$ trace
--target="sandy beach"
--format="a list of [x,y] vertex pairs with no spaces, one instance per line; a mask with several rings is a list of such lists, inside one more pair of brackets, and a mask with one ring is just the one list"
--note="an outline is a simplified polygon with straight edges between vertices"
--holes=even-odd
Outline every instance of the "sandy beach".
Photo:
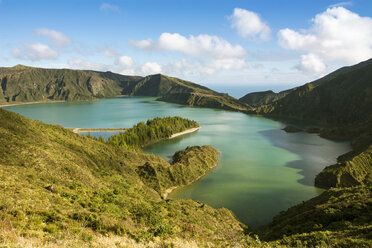
[[108,132],[125,131],[129,129],[130,128],[67,128],[73,131],[74,133],[91,132]]
[[193,128],[186,130],[182,132],[177,133],[170,136],[169,139],[170,139],[186,134],[194,132],[200,129],[202,127],[196,127],[198,128]]

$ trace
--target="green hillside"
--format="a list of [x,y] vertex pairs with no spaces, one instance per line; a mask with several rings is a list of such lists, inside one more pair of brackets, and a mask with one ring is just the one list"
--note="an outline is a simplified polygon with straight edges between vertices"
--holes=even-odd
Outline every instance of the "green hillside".
[[0,68],[0,80],[1,84],[0,97],[0,103],[44,101],[57,100],[71,101],[84,100],[90,100],[98,98],[113,97],[123,94],[123,89],[130,87],[135,82],[142,78],[138,77],[125,76],[108,72],[102,72],[62,69],[46,69],[22,66],[22,65],[9,68]]
[[239,99],[239,101],[246,103],[253,107],[258,107],[262,105],[270,104],[280,99],[281,99],[290,93],[293,89],[289,89],[291,90],[287,90],[276,93],[271,90],[267,91],[249,93]]
[[294,247],[372,247],[372,187],[355,187],[353,188],[331,189],[312,199],[290,208],[276,216],[270,224],[264,227],[259,230],[260,237],[265,240],[276,240],[277,245],[284,245]]
[[[276,93],[270,90],[261,92],[255,92],[249,93],[239,99],[240,101],[248,104],[253,107],[259,107],[259,106],[271,104],[285,97],[289,94],[293,92],[298,92],[293,95],[300,95],[299,91],[303,93],[303,88],[299,87],[297,87],[290,89],[286,90]],[[355,65],[343,67],[325,76],[310,83],[312,88],[318,86],[331,80],[341,75],[350,73],[351,72],[356,71],[372,64],[372,59],[365,61]],[[282,105],[279,102],[278,106]],[[290,113],[286,113],[287,115]],[[305,89],[306,92],[306,86]]]
[[[243,236],[241,225],[230,211],[223,209],[214,209],[206,205],[189,200],[162,200],[163,191],[169,187],[184,185],[196,179],[216,164],[218,152],[210,146],[200,147],[191,147],[175,154],[173,165],[158,156],[145,154],[139,151],[124,149],[81,136],[59,126],[46,124],[25,118],[17,114],[0,109],[0,211],[1,228],[0,233],[0,244],[15,246],[21,242],[38,246],[72,246],[76,247],[109,246],[115,245],[132,246],[138,242],[154,242],[158,244],[177,244],[181,247],[190,243],[220,246],[239,243],[250,238]],[[55,187],[52,192],[50,186]]]
[[214,108],[238,111],[244,111],[251,110],[250,106],[244,103],[240,102],[236,99],[226,94],[219,93],[202,86],[186,81],[177,78],[165,76],[160,74],[148,76],[139,82],[130,94],[130,95],[145,96],[160,96],[158,100],[168,102],[191,106]]
[[355,123],[367,120],[372,116],[372,63],[367,62],[361,64],[365,66],[356,65],[356,69],[350,70],[332,77],[327,77],[328,80],[324,80],[320,83],[317,81],[306,84],[293,90],[283,98],[273,103],[258,107],[257,112],[268,116],[283,117],[289,117],[302,120],[316,121],[320,123],[338,125],[350,123]]
[[110,72],[89,71],[65,69],[45,69],[19,65],[9,68],[0,68],[0,80],[1,84],[0,95],[0,103],[17,103],[41,101],[54,101],[56,100],[67,101],[91,100],[95,99],[115,97],[120,95],[139,96],[151,96],[160,97],[159,100],[192,106],[217,108],[242,111],[246,111],[251,109],[247,104],[239,102],[238,100],[226,94],[221,94],[200,85],[180,79],[159,74],[151,75],[146,77],[132,76],[126,76]]

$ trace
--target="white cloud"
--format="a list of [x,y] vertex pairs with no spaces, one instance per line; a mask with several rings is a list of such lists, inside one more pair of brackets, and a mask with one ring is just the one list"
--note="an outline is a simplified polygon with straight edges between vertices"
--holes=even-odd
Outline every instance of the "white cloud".
[[[354,64],[372,57],[372,18],[368,17],[362,17],[342,7],[328,8],[325,12],[319,14],[312,20],[313,24],[308,30],[303,30],[299,32],[289,29],[283,29],[278,32],[279,44],[283,47],[287,49],[297,50],[306,52],[309,55],[302,56],[300,67],[312,67],[317,69],[324,68],[321,63],[332,61]],[[307,65],[301,66],[301,64],[312,63],[316,67]]]
[[105,11],[107,11],[120,12],[120,10],[118,6],[107,3],[103,3],[100,7],[100,10]]
[[130,69],[124,69],[118,72],[121,74],[124,75],[138,75],[134,69],[128,68]]
[[183,58],[180,60],[175,62],[172,66],[177,69],[179,70],[186,69],[195,69],[196,67],[196,65],[195,65],[186,59],[184,58]]
[[34,31],[34,35],[38,36],[42,36],[47,37],[50,41],[52,43],[56,46],[60,47],[64,47],[69,45],[72,43],[71,39],[62,33],[57,31],[44,28],[40,29],[38,29]]
[[16,58],[21,58],[22,54],[22,51],[18,48],[14,48],[12,51],[12,55]]
[[235,8],[232,16],[228,17],[230,18],[232,28],[236,29],[239,35],[243,37],[248,38],[262,40],[268,40],[270,37],[270,33],[271,31],[269,26],[264,22],[263,22],[258,14],[254,12],[239,8]]
[[191,35],[187,38],[177,33],[162,33],[159,38],[157,43],[152,42],[150,39],[138,41],[130,41],[130,43],[138,48],[143,49],[159,50],[168,51],[176,51],[181,52],[185,54],[199,56],[205,56],[214,58],[235,57],[242,57],[247,54],[246,50],[240,45],[232,45],[227,41],[221,38],[214,36],[203,34],[196,36]]
[[301,59],[300,63],[297,67],[297,69],[301,70],[301,71],[310,73],[314,73],[318,74],[323,72],[326,70],[326,66],[322,60],[316,55],[311,53],[306,55],[301,55]]
[[148,40],[143,40],[139,41],[129,40],[129,44],[134,46],[140,49],[144,50],[148,49],[150,50],[155,48],[154,42],[150,39],[146,39]]
[[204,59],[189,60],[183,57],[182,59],[172,63],[165,65],[162,69],[166,74],[181,75],[197,75],[195,74],[204,75],[211,75],[215,74],[224,70],[239,70],[243,69],[248,68],[245,59],[241,58],[228,58],[222,59],[202,60]]
[[37,61],[47,59],[55,59],[60,55],[56,51],[52,49],[48,46],[44,44],[38,43],[25,43],[23,49],[16,48],[12,50],[12,55],[17,58],[23,59],[27,59],[33,61]]
[[162,68],[161,67],[158,63],[154,62],[146,62],[148,63],[144,63],[141,67],[141,72],[146,75],[161,73],[162,72]]
[[125,68],[132,67],[134,65],[134,61],[131,57],[127,56],[122,56],[118,58],[117,63],[118,64],[123,67],[127,67]]
[[199,69],[201,73],[205,74],[210,75],[214,74],[222,70],[238,70],[247,67],[245,59],[239,58],[227,58],[223,59],[219,59],[210,61],[211,62],[203,63],[202,65]]
[[[189,56],[188,59],[182,59],[164,66],[163,71],[180,74],[194,70],[200,73],[210,75],[218,72],[222,70],[228,70],[241,69],[246,67],[245,56],[247,55],[247,51],[240,45],[233,45],[220,37],[203,34],[196,36],[191,35],[186,37],[177,33],[162,33],[156,43],[149,39],[140,41],[130,41],[130,44],[144,50],[149,50],[168,51],[179,52]],[[194,58],[191,63],[190,58]]]
[[81,69],[95,70],[102,71],[107,70],[107,69],[106,65],[89,61],[77,58],[75,59],[71,59],[69,62],[69,64],[72,68]]
[[105,48],[104,51],[105,56],[110,57],[116,57],[118,55],[116,51],[110,48]]

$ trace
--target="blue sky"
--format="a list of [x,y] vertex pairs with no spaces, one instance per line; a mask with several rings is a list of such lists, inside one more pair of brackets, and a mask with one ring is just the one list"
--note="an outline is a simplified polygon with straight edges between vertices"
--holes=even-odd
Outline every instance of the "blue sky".
[[54,68],[63,68],[108,70],[123,74],[142,75],[161,73],[186,79],[237,96],[243,95],[245,91],[270,89],[279,90],[305,83],[328,73],[342,66],[354,64],[372,57],[372,0],[346,1],[320,0],[315,1],[221,0],[208,1],[204,0],[142,0],[119,1],[73,0],[34,1],[26,0],[0,0],[0,47],[2,52],[0,56],[0,66],[13,66],[17,64]]

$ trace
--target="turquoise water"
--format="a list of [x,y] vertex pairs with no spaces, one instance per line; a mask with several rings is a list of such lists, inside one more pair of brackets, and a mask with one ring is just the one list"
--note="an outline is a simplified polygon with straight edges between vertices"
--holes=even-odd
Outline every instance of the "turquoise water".
[[203,127],[197,132],[160,142],[146,148],[145,152],[157,154],[169,160],[173,153],[190,145],[212,145],[220,151],[220,157],[217,167],[200,180],[190,186],[178,189],[170,194],[169,198],[189,198],[209,204],[215,207],[225,207],[233,211],[239,219],[250,226],[255,227],[267,223],[279,212],[319,194],[322,190],[312,187],[315,175],[328,165],[335,163],[338,156],[350,150],[348,143],[344,142],[336,142],[320,138],[316,134],[298,133],[286,133],[281,130],[283,123],[263,118],[250,116],[240,113],[213,109],[195,108],[155,101],[155,98],[118,98],[99,101],[64,103],[49,103],[13,106],[4,108],[31,118],[68,127],[91,128],[121,128],[130,127],[138,122],[159,116],[173,116],[177,115],[195,120]]
[[90,134],[88,133],[90,133],[92,137],[98,137],[96,138],[102,137],[107,141],[109,137],[113,136],[111,135],[115,135],[123,132],[119,131],[98,131],[96,132],[80,132],[79,134],[83,136],[86,136]]

